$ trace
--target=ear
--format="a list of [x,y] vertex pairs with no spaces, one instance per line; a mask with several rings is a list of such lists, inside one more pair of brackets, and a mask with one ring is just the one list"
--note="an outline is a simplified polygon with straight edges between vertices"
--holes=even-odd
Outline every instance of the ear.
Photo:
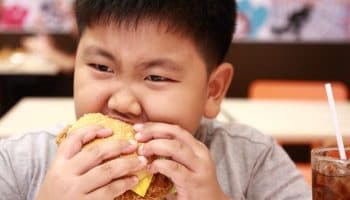
[[220,65],[210,74],[208,83],[207,98],[205,105],[205,107],[204,116],[208,118],[214,118],[218,115],[220,111],[220,107],[221,103],[225,96],[233,78],[234,70],[232,65],[228,63],[224,63]]

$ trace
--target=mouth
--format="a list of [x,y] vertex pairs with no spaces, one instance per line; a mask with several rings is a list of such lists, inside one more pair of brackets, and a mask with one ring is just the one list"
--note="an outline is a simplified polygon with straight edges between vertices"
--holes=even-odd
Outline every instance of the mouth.
[[126,114],[118,113],[110,114],[112,113],[102,113],[105,115],[111,118],[122,121],[129,124],[133,125],[139,123],[143,123],[144,121],[140,119],[138,119],[132,116]]

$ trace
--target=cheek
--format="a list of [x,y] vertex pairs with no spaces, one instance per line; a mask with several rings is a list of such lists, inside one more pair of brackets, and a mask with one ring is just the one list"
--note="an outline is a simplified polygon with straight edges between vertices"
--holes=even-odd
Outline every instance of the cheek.
[[193,134],[198,127],[201,117],[203,116],[205,100],[205,95],[203,91],[197,91],[181,89],[175,92],[174,91],[160,95],[151,95],[145,99],[144,104],[145,113],[146,112],[150,121],[158,122],[162,122],[171,124],[175,124],[180,126]]
[[108,91],[106,91],[105,83],[94,80],[90,75],[83,70],[82,70],[75,74],[74,81],[74,101],[75,107],[76,117],[81,117],[83,114],[93,112],[101,112],[104,105],[108,96]]

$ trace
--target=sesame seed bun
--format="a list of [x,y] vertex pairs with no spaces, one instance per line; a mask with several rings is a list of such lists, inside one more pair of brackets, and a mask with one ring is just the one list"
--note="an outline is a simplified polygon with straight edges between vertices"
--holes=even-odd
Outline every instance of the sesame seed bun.
[[[110,128],[113,132],[113,135],[109,136],[110,137],[96,139],[93,141],[85,145],[83,148],[88,148],[98,143],[105,142],[111,140],[127,140],[134,139],[135,132],[130,124],[114,119],[99,113],[89,113],[91,114],[86,114],[80,118],[73,124],[65,128],[56,138],[56,142],[58,145],[70,134],[74,133],[74,130],[87,126],[95,125],[99,125],[106,128]],[[163,175],[158,173],[153,175],[149,173],[146,169],[142,169],[135,174],[139,178],[140,182],[131,190],[126,192],[120,196],[115,198],[117,200],[162,200],[169,193],[173,186],[173,184],[170,179]],[[134,153],[126,156],[138,156]]]

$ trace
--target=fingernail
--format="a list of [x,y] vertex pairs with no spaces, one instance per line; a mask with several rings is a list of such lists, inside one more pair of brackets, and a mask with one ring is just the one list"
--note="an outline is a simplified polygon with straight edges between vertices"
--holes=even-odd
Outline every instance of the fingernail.
[[135,124],[133,127],[135,131],[139,132],[143,130],[144,126],[144,124]]
[[140,162],[142,165],[147,164],[147,159],[143,156],[138,156],[138,158]]
[[128,141],[130,146],[136,146],[137,145],[137,141],[132,139]]
[[143,153],[144,149],[144,144],[141,144],[138,149],[138,153],[139,155],[143,155],[144,151]]
[[108,134],[112,133],[112,129],[108,128],[105,128],[98,130],[98,133],[101,134]]
[[139,140],[140,138],[141,140],[141,132],[139,132],[135,134],[135,139]]
[[139,178],[137,176],[133,176],[132,178],[132,182],[136,184],[137,183],[139,182]]

